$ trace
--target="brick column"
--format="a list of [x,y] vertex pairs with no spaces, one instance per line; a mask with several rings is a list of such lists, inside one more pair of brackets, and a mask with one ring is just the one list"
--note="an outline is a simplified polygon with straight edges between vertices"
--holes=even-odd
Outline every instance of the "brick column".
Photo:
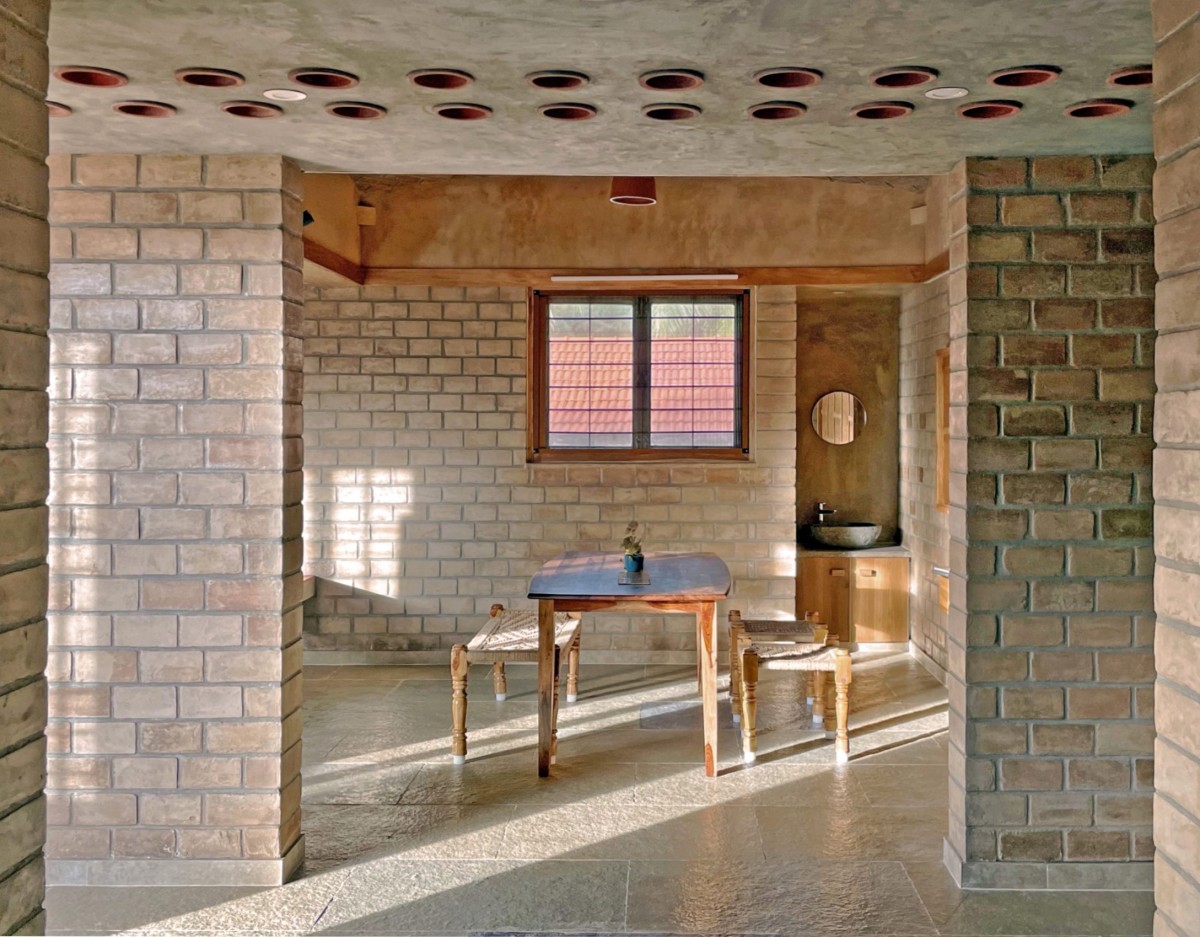
[[1155,644],[1158,678],[1156,689],[1156,757],[1154,819],[1156,848],[1155,887],[1157,910],[1154,933],[1160,937],[1197,937],[1200,933],[1200,725],[1200,121],[1200,60],[1195,53],[1200,36],[1200,8],[1195,3],[1156,1],[1153,6],[1157,50],[1155,56],[1155,149],[1159,164],[1155,180],[1156,256],[1160,279],[1156,304],[1157,348],[1156,449],[1154,467],[1157,630]]
[[48,299],[47,270],[49,266],[46,181],[47,119],[43,101],[47,80],[46,35],[50,5],[42,0],[0,0],[0,115],[0,254],[0,933],[43,933],[45,803],[46,631],[47,567],[46,563],[47,425]]
[[1153,254],[1150,199],[1151,157],[1081,157],[970,160],[965,318],[952,316],[959,465],[966,483],[952,494],[959,508],[959,584],[954,599],[965,658],[963,713],[963,837],[951,841],[965,884],[981,887],[1146,888],[1150,880],[1154,676],[1150,473],[1153,396]]
[[301,579],[300,244],[299,172],[280,157],[83,155],[52,157],[52,450],[49,855],[52,882],[101,884],[274,884],[286,878],[302,859],[299,816]]

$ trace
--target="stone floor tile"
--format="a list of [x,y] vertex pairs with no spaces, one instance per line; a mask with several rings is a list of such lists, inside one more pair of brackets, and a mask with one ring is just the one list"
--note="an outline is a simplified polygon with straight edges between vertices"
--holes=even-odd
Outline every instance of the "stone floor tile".
[[640,805],[719,805],[738,806],[761,805],[791,806],[823,809],[834,804],[869,805],[865,795],[846,767],[829,764],[757,764],[748,767],[734,766],[720,776],[717,783],[688,766],[646,763],[637,765],[637,785],[634,800]]
[[955,937],[989,937],[993,935],[1040,935],[1044,937],[1063,935],[1090,935],[1094,937],[1139,937],[1153,933],[1154,900],[1151,892],[960,891],[940,862],[905,862],[905,868],[940,934]]
[[404,804],[461,804],[628,803],[636,784],[636,766],[620,762],[594,763],[584,759],[560,762],[549,778],[539,778],[536,773],[536,754],[532,748],[518,753],[469,758],[465,765],[438,764],[421,766],[399,801]]
[[462,934],[481,931],[565,931],[591,933],[624,930],[628,863],[623,861],[603,862],[553,861],[526,863],[510,861],[411,861],[406,857],[361,865],[340,891],[320,921],[319,934]]
[[756,813],[765,856],[768,863],[778,860],[908,860],[937,862],[941,859],[947,824],[946,807],[924,808],[906,808],[902,817],[895,809],[841,803],[812,811],[802,822],[797,822],[795,813],[804,807],[759,807]]
[[903,867],[897,862],[777,862],[753,867],[733,862],[631,862],[627,926],[630,931],[664,931],[670,933],[728,934],[760,933],[832,937],[843,935],[936,935],[936,931]]
[[302,769],[302,803],[316,805],[397,804],[413,780],[421,770],[418,765],[380,765],[357,763],[332,764],[317,762]]
[[854,763],[847,767],[860,786],[871,805],[878,807],[923,808],[939,806],[944,814],[948,806],[948,773],[945,765],[918,766],[906,764]]
[[494,858],[500,855],[506,826],[513,814],[513,807],[476,807],[452,805],[356,806],[305,806],[302,811],[306,840],[306,857],[315,860],[348,860],[366,856],[400,856],[435,858],[478,859]]

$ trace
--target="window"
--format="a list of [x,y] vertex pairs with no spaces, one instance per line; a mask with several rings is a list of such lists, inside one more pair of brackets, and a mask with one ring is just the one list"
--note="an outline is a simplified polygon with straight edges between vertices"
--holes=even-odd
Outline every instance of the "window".
[[531,461],[585,461],[640,459],[747,459],[749,450],[748,297],[746,291],[705,293],[581,294],[534,292],[531,305],[529,421],[529,457]]

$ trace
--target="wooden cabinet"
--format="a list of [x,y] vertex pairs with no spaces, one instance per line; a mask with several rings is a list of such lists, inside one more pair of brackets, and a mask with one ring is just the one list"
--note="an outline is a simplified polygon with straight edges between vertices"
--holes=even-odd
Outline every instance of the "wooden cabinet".
[[909,559],[903,556],[881,557],[824,554],[808,555],[801,553],[799,559],[796,609],[799,616],[808,611],[817,611],[841,641],[868,643],[900,643],[908,641],[908,597]]

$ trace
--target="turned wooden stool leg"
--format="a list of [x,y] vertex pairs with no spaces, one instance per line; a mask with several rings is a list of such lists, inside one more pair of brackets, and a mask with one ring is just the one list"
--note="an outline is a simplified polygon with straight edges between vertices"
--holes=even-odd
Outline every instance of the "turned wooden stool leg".
[[759,673],[759,656],[752,648],[743,654],[741,666],[742,719],[741,728],[744,763],[751,764],[756,760],[757,742],[756,722],[757,710],[756,692]]
[[810,671],[806,674],[807,690],[807,696],[806,701],[809,706],[812,706],[814,702],[816,694],[815,685],[815,671]]
[[566,699],[568,703],[576,703],[578,696],[578,681],[580,657],[580,637],[577,633],[568,653],[568,671]]
[[835,724],[836,716],[835,693],[835,673],[830,671],[825,682],[825,710],[823,724],[826,738],[834,738],[836,734]]
[[[741,637],[744,632],[739,613],[735,610],[729,613],[730,627],[730,688],[729,692],[733,723],[737,724],[741,717],[741,696],[740,659],[742,651],[741,644]],[[738,616],[735,621],[734,615]]]
[[843,763],[849,760],[848,715],[849,706],[848,695],[851,680],[851,659],[848,649],[839,649],[835,655],[836,714],[837,718],[835,752],[836,762]]
[[467,688],[469,665],[466,646],[460,644],[453,647],[451,653],[452,703],[452,759],[454,764],[464,764],[467,752],[466,720],[467,702]]
[[822,670],[813,672],[814,680],[814,694],[812,706],[812,722],[813,726],[823,727],[826,709],[825,704],[825,674]]
[[505,701],[507,694],[507,683],[506,678],[505,665],[503,661],[495,661],[492,666],[493,685],[496,701]]
[[551,764],[555,764],[557,756],[558,736],[557,723],[559,704],[559,685],[561,677],[561,656],[559,650],[555,647],[553,662],[553,692],[552,715],[552,731],[550,751],[550,758]]

